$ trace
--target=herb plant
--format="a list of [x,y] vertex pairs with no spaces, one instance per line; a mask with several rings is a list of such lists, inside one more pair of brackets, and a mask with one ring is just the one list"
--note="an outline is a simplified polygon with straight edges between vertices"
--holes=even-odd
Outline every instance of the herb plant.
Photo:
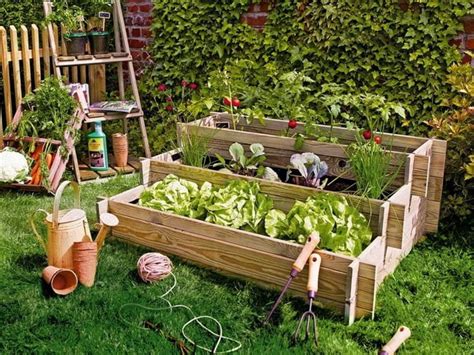
[[353,143],[348,147],[347,152],[349,159],[351,170],[355,177],[357,194],[364,197],[377,199],[381,198],[398,174],[402,161],[397,168],[393,171],[390,165],[392,158],[390,152],[385,149],[373,140],[363,142],[359,137],[357,142]]
[[[15,134],[18,138],[27,137],[38,137],[61,141],[65,144],[65,131],[71,131],[70,124],[77,105],[76,101],[70,96],[68,91],[63,85],[59,79],[51,76],[45,79],[40,86],[31,93],[25,96],[23,100],[23,115],[17,127],[9,126],[8,131]],[[78,132],[71,132],[75,134]]]
[[208,149],[209,143],[212,139],[212,135],[198,134],[191,126],[191,129],[183,129],[179,138],[179,145],[181,149],[181,156],[182,162],[186,165],[198,167],[202,168],[206,166],[206,162],[208,154]]

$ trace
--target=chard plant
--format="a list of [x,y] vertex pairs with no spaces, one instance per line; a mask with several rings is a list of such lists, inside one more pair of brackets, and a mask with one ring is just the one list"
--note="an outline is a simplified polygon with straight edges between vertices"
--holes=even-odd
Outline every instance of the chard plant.
[[[290,167],[293,169],[297,169],[303,178],[303,185],[306,186],[318,188],[322,188],[326,185],[327,179],[321,184],[321,180],[328,172],[328,166],[326,162],[320,160],[320,158],[315,154],[310,152],[306,152],[301,154],[293,154],[290,159]],[[288,175],[291,171],[289,169]]]
[[216,157],[220,161],[213,166],[215,167],[222,167],[221,171],[226,171],[242,175],[262,178],[273,181],[280,181],[279,177],[272,168],[263,166],[263,163],[266,159],[263,145],[259,143],[251,144],[249,149],[252,155],[248,157],[245,154],[243,146],[239,143],[235,142],[229,148],[229,153],[232,159],[228,164],[223,156],[216,153]]

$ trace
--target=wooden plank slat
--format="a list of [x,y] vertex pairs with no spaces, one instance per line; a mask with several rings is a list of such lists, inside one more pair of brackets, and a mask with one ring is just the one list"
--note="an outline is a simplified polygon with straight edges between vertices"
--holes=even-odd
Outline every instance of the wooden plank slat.
[[[64,38],[64,36],[65,30],[63,25],[61,25],[61,35],[59,35],[59,30],[57,25],[53,25],[54,30],[54,34],[56,43],[60,43],[58,48],[61,48],[61,51],[63,54],[67,52],[66,48],[66,44]],[[66,83],[70,83],[69,68],[67,67],[63,67],[62,69],[62,73],[65,78]]]
[[13,73],[13,84],[15,95],[15,102],[17,107],[20,106],[22,99],[21,78],[20,65],[19,63],[20,55],[18,43],[18,39],[17,30],[14,26],[10,26],[10,45],[12,57]]
[[7,59],[8,48],[7,37],[7,32],[5,28],[0,26],[0,56],[2,59],[2,77],[4,89],[4,101],[5,107],[6,117],[5,117],[7,125],[11,123],[13,117],[12,98],[12,94],[10,78],[10,74],[9,65]]
[[91,98],[91,102],[103,101],[106,89],[105,86],[105,65],[89,65],[89,86]]
[[348,267],[348,271],[347,275],[345,301],[345,310],[344,314],[346,323],[349,325],[353,324],[356,316],[356,308],[357,286],[357,279],[359,271],[359,259],[355,259]]
[[79,67],[75,66],[71,68],[71,79],[72,83],[78,83],[79,81],[78,68]]
[[49,76],[51,72],[50,51],[49,41],[48,34],[48,29],[47,27],[43,27],[41,33],[42,31],[42,50],[43,64],[43,68],[44,78],[48,77]]
[[87,81],[87,66],[83,65],[82,64],[79,68],[80,76],[80,82],[82,83],[86,83]]
[[23,72],[24,82],[23,80],[24,85],[25,95],[31,92],[32,88],[31,69],[29,55],[29,45],[28,30],[23,24],[20,28],[21,36],[21,48],[22,56]]
[[[428,138],[385,133],[384,136],[383,144],[394,148],[398,148],[402,151],[406,151],[410,152],[418,147],[428,140]],[[321,133],[321,135],[328,136],[331,129],[333,136],[346,141],[354,142],[358,133],[356,129],[350,129],[335,126],[331,128],[330,126],[317,124],[316,127]],[[265,118],[265,129],[268,131],[272,131],[278,135],[281,132],[287,128],[287,121],[269,118]],[[248,126],[252,131],[261,126],[257,119],[250,124],[246,125],[246,118],[242,117],[239,122],[239,126]],[[217,113],[212,114],[220,119],[229,120],[231,116],[227,113],[221,112]],[[304,131],[304,122],[298,122],[298,125],[294,132],[303,133]],[[383,133],[375,132],[375,134],[381,134]]]
[[[141,244],[153,247],[159,250],[179,256],[187,260],[197,261],[208,267],[215,269],[228,271],[238,276],[262,281],[271,285],[282,285],[287,279],[289,271],[294,260],[249,248],[244,247],[225,242],[215,240],[204,236],[178,230],[157,224],[139,221],[115,212],[120,220],[119,226],[113,228],[113,235],[125,237]],[[345,299],[345,284],[346,274],[323,267],[321,267],[318,293],[320,300],[324,298],[343,304]],[[307,269],[306,267],[293,282],[289,288],[303,294],[306,289]]]
[[40,86],[41,80],[41,70],[40,57],[41,59],[40,49],[39,30],[37,26],[33,23],[31,27],[32,39],[32,52],[34,79],[34,84],[36,88]]

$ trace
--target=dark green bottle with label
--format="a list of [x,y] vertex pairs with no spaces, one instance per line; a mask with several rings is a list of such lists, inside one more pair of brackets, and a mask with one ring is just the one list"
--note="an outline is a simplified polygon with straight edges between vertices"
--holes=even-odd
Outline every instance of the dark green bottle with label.
[[89,165],[92,171],[104,171],[109,169],[108,163],[107,144],[106,140],[106,136],[102,130],[102,121],[95,121],[95,130],[87,135],[88,144],[89,160]]

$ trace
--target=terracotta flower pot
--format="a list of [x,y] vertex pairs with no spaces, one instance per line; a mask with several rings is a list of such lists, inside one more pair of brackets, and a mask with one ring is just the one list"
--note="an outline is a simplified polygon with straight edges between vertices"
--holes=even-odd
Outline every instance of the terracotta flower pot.
[[43,271],[42,276],[45,281],[51,288],[55,294],[60,295],[66,295],[72,292],[76,289],[78,283],[78,279],[76,275],[73,270],[67,269],[58,268],[54,266],[47,266]]
[[128,143],[127,134],[117,133],[112,135],[112,141],[115,163],[116,167],[123,167],[127,166],[128,158]]
[[97,265],[97,243],[93,242],[76,242],[73,246],[73,255],[74,269],[77,274],[80,283],[87,287],[92,287],[94,283]]

